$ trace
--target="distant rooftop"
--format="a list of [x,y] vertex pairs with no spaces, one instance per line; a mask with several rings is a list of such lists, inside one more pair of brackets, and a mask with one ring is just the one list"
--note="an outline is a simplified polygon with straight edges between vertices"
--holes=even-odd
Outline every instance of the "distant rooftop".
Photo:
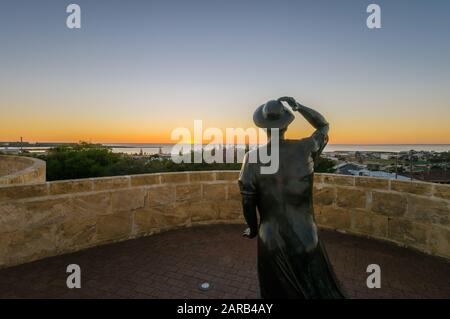
[[410,180],[410,178],[405,176],[399,175],[396,176],[396,174],[382,171],[372,171],[365,169],[359,169],[353,170],[355,169],[349,169],[348,171],[351,175],[360,176],[379,177],[377,178],[394,179],[408,181]]

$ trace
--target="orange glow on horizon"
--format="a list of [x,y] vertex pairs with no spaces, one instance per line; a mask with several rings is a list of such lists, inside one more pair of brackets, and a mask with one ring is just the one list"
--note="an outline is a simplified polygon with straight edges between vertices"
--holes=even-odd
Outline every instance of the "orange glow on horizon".
[[[42,117],[40,115],[21,118],[11,118],[0,125],[0,141],[19,141],[21,136],[28,142],[75,142],[84,141],[96,143],[135,143],[174,144],[179,140],[171,140],[172,130],[179,127],[186,127],[191,133],[191,143],[194,137],[193,130],[194,122],[193,118],[149,120],[145,118],[128,118],[120,119],[116,117],[101,119],[95,117],[87,118],[73,118],[64,120],[47,117]],[[331,124],[330,131],[330,144],[450,144],[450,127],[445,116],[438,118],[425,120],[411,118],[400,121],[396,119],[384,119],[375,117],[367,119],[354,119],[349,117],[335,118],[325,114]],[[221,131],[225,140],[227,127],[241,128],[246,129],[254,126],[250,120],[227,118],[219,120],[209,117],[203,124],[203,133],[207,128],[218,127]],[[288,129],[286,138],[291,139],[302,138],[310,135],[314,130],[306,121],[298,116]],[[210,141],[204,140],[205,145]]]
[[[106,132],[102,133],[94,132],[92,134],[79,132],[50,131],[26,132],[28,131],[6,132],[0,129],[0,141],[5,142],[19,141],[22,135],[24,140],[31,143],[40,142],[74,142],[85,141],[95,143],[102,143],[111,144],[115,143],[158,144],[174,144],[179,142],[179,140],[171,140],[171,131],[167,130],[163,131],[153,132],[149,134],[138,132]],[[403,132],[399,131],[371,132],[367,130],[363,131],[354,130],[353,132],[336,128],[330,131],[330,137],[329,144],[450,144],[450,132],[441,131],[436,133],[432,132],[422,131],[420,135],[407,131]],[[286,134],[286,139],[298,139],[311,135],[314,129],[302,130],[288,130]],[[225,129],[222,128],[224,144],[226,139]],[[212,141],[203,139],[205,145]],[[189,142],[194,143],[193,136]]]

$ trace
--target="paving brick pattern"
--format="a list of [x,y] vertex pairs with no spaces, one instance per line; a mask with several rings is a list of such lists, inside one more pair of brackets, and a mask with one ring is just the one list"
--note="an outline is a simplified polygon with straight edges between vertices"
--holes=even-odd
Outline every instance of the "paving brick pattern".
[[[71,254],[54,257],[18,266],[0,270],[0,298],[258,298],[258,287],[256,269],[256,241],[242,238],[241,233],[244,227],[239,225],[218,225],[197,227],[173,231],[153,236],[94,248]],[[337,275],[349,297],[354,298],[450,298],[450,263],[444,260],[377,241],[338,233],[333,231],[321,231],[321,235]],[[79,264],[82,272],[82,289],[68,289],[66,285],[66,268],[68,264]],[[382,287],[378,289],[368,289],[366,285],[366,269],[368,264],[379,264],[382,272]],[[209,282],[213,287],[207,291],[201,291],[198,287],[201,282]]]

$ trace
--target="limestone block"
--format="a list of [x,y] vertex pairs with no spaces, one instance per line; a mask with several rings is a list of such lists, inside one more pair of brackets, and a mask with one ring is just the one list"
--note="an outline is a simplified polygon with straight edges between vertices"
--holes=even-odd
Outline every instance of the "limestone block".
[[217,203],[219,211],[219,219],[228,220],[232,220],[239,219],[243,214],[241,201],[237,200],[226,200]]
[[190,225],[190,216],[189,203],[176,204],[172,203],[171,204],[148,207],[136,210],[134,216],[134,230],[137,234],[157,232],[157,231],[169,229],[175,227]]
[[187,183],[188,181],[188,179],[189,173],[183,172],[178,172],[176,173],[167,173],[161,174],[161,183],[165,184],[170,183]]
[[314,174],[314,184],[317,184],[322,183],[323,179],[323,175],[319,173],[315,173],[317,174]]
[[421,224],[412,222],[403,218],[390,218],[388,221],[388,238],[397,242],[419,248],[426,248],[427,244],[427,238],[428,226]]
[[202,195],[201,192],[201,185],[199,184],[192,184],[188,185],[177,185],[176,188],[176,201],[191,201],[200,200]]
[[396,216],[396,217],[405,215],[406,209],[406,196],[402,194],[373,191],[372,194],[372,204],[371,210],[376,213],[388,216]]
[[234,200],[241,200],[242,198],[241,193],[240,195],[240,190],[239,186],[237,182],[233,182],[235,183],[228,183],[227,186],[227,199]]
[[222,180],[233,181],[237,181],[239,177],[239,171],[217,171],[216,174],[216,180]]
[[66,194],[92,191],[93,187],[93,185],[92,180],[88,179],[84,179],[86,180],[63,181],[48,182],[50,195]]
[[15,264],[26,262],[28,262],[56,254],[57,248],[56,225],[42,225],[37,227],[29,228],[23,230],[10,233],[9,244],[7,250],[7,257],[10,263]]
[[214,173],[212,172],[190,172],[189,175],[190,182],[199,182],[210,181],[214,181],[215,177]]
[[39,166],[37,170],[38,174],[37,182],[45,182],[46,180],[46,164],[44,161],[43,164]]
[[351,225],[351,215],[348,209],[339,208],[335,208],[331,206],[322,206],[315,210],[315,218],[318,225],[330,228],[344,230],[350,229]]
[[434,196],[440,197],[447,200],[450,200],[450,185],[434,185],[435,190],[434,192]]
[[226,188],[225,184],[221,183],[217,184],[204,184],[203,187],[203,198],[209,200],[216,200],[221,201],[226,199]]
[[389,180],[385,179],[378,178],[364,177],[356,177],[355,180],[355,186],[373,189],[386,189],[386,191],[389,187]]
[[0,232],[0,268],[4,267],[4,266],[8,265],[9,261],[9,255],[8,257],[9,248],[13,234],[14,233],[8,233]]
[[175,186],[159,186],[157,187],[148,189],[148,194],[147,201],[149,206],[156,206],[169,204],[175,202]]
[[9,177],[6,177],[7,183],[7,184],[11,185],[18,184],[23,184],[28,182],[25,178],[25,176],[23,175],[13,175]]
[[97,217],[97,228],[96,226],[97,234],[97,241],[109,241],[126,238],[131,235],[131,226],[132,224],[131,213],[127,211],[106,215],[102,215]]
[[366,191],[359,189],[347,188],[337,187],[337,206],[344,208],[366,208]]
[[450,259],[450,228],[434,225],[431,226],[430,236],[428,244],[428,247],[431,253]]
[[57,226],[57,233],[58,251],[63,252],[75,247],[85,247],[90,244],[95,242],[96,229],[96,225],[97,219],[96,215],[85,212],[75,212],[70,214],[62,224]]
[[381,238],[386,238],[387,234],[388,222],[388,217],[357,209],[353,211],[353,220],[352,229],[358,233],[360,233],[371,236]]
[[12,232],[24,229],[25,225],[25,210],[23,206],[19,203],[4,203],[0,205],[0,233]]
[[323,183],[327,184],[331,184],[343,186],[354,186],[355,184],[355,177],[353,176],[339,175],[327,174],[323,174]]
[[332,205],[335,200],[336,196],[336,191],[335,187],[331,186],[315,185],[313,191],[313,195],[314,203],[321,206]]
[[147,192],[144,188],[134,188],[132,189],[128,189],[124,190],[114,191],[111,193],[112,203],[112,212],[118,212],[129,211],[144,207],[145,199]]
[[0,187],[0,202],[2,201],[19,199],[30,198],[48,195],[48,189],[47,184],[42,184],[23,185],[17,186],[4,186]]
[[423,197],[422,196],[408,195],[408,204],[407,217],[420,222],[447,225],[449,224],[450,213],[447,202],[443,200]]
[[23,206],[25,210],[25,229],[35,228],[37,227],[51,225],[59,225],[66,221],[68,215],[73,213],[74,209],[70,197],[61,197],[52,199],[46,198],[23,202]]
[[188,208],[190,210],[192,223],[193,222],[215,220],[218,218],[219,214],[218,206],[217,205],[214,201],[200,201],[202,202],[191,203]]
[[99,192],[91,194],[78,194],[72,198],[72,204],[75,210],[79,211],[95,216],[100,215],[111,214],[112,212],[111,196],[111,192]]
[[430,183],[416,182],[410,181],[406,181],[392,180],[391,183],[391,190],[395,191],[404,192],[420,195],[430,196],[432,193],[432,184]]
[[142,186],[159,184],[160,182],[160,174],[143,174],[141,175],[134,175],[130,176],[131,182],[131,186]]
[[112,177],[98,178],[92,179],[94,187],[94,190],[108,190],[112,189],[129,188],[130,178],[129,176],[114,176],[116,177]]

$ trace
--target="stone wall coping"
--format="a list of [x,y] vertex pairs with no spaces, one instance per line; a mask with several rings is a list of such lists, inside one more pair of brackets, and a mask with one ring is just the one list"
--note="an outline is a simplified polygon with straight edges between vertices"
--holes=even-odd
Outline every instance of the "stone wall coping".
[[[23,184],[42,183],[45,179],[45,174],[46,162],[40,159],[22,156],[6,155],[0,155],[0,162],[11,162],[15,163],[20,162],[29,166],[24,168],[19,166],[16,172],[0,176],[0,187],[4,187],[13,184]],[[25,176],[26,176],[31,175],[30,181],[19,178]]]
[[[34,183],[23,185],[0,185],[0,202],[6,200],[75,193],[92,192],[104,190],[123,189],[137,187],[154,187],[154,185],[180,184],[203,183],[208,184],[236,182],[239,174],[238,170],[215,170],[213,171],[194,171],[172,172],[160,172],[156,173],[90,178],[63,180],[53,181],[41,183]],[[391,180],[373,177],[359,176],[353,176],[325,173],[315,173],[315,186],[320,187],[331,185],[344,188],[358,188],[375,190],[381,192],[388,192],[403,193],[442,199],[450,200],[450,185],[417,181],[405,181]],[[40,164],[41,160],[36,160],[33,167]],[[1,195],[8,192],[9,196],[3,196]]]

